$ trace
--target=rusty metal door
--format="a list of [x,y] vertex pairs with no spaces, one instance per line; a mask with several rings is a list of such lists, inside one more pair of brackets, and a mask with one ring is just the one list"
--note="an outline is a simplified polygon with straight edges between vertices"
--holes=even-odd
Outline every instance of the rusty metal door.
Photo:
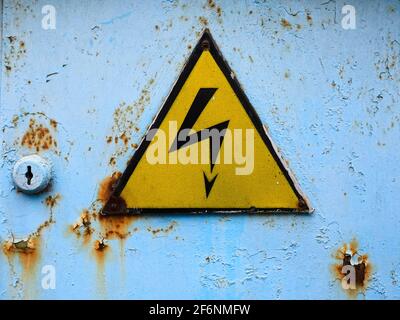
[[[400,1],[243,1],[204,0],[188,1],[110,1],[2,0],[2,11],[0,135],[1,139],[0,182],[0,299],[105,298],[154,299],[400,299],[400,221],[398,210],[400,203],[399,103],[400,97]],[[118,216],[100,215],[101,211],[174,85],[205,29],[208,29],[287,166],[314,208],[313,213],[220,213],[207,210],[194,215],[175,212]]]

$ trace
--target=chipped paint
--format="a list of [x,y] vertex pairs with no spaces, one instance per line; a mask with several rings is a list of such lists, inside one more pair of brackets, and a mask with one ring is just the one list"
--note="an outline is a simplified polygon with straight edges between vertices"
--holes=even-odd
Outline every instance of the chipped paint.
[[[367,254],[362,252],[359,248],[358,240],[353,239],[349,244],[345,243],[335,252],[334,256],[337,261],[332,267],[334,274],[336,279],[340,280],[340,284],[347,274],[348,273],[343,271],[343,267],[348,266],[354,267],[355,281],[354,280],[355,288],[350,287],[345,289],[345,292],[351,297],[355,298],[359,292],[363,293],[365,294],[368,284],[372,274],[372,265],[369,259]],[[350,279],[346,282],[350,283]]]
[[40,259],[40,239],[35,236],[30,236],[26,239],[15,241],[8,241],[3,244],[3,252],[7,259],[10,268],[14,271],[16,262],[18,262],[22,269],[20,277],[23,287],[23,299],[31,299],[35,297],[35,292],[34,283],[36,279],[39,259]]

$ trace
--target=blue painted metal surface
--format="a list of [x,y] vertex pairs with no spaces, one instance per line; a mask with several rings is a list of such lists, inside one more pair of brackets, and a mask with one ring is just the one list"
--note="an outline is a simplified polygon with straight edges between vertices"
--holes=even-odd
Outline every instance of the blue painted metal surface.
[[[44,1],[21,1],[3,0],[2,27],[0,206],[0,238],[3,248],[0,258],[0,298],[90,298],[216,298],[295,299],[400,298],[400,221],[398,210],[400,204],[399,101],[400,1],[351,1],[356,10],[356,30],[344,30],[341,25],[343,1]],[[116,171],[122,171],[172,86],[201,32],[207,25],[265,125],[315,209],[312,215],[261,215],[147,216],[111,223],[98,218],[94,212],[102,205],[97,194],[103,179]],[[12,165],[22,156],[36,152],[37,146],[38,153],[52,159],[55,175],[51,188],[41,195],[30,196],[15,191],[11,178]],[[366,288],[351,296],[343,289],[332,268],[337,261],[334,256],[337,250],[353,239],[358,240],[360,253],[367,254],[372,267]],[[52,4],[57,13],[56,30],[42,29],[42,6]],[[46,265],[55,266],[56,289],[44,289],[42,269]],[[86,208],[90,211],[91,225],[78,219]],[[104,237],[107,248],[99,245]]]

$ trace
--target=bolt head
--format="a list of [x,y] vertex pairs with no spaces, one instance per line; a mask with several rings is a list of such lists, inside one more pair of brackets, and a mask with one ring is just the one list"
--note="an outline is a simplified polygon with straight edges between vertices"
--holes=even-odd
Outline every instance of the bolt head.
[[[51,177],[52,166],[50,162],[38,155],[37,154],[26,156],[20,159],[15,163],[12,174],[13,181],[16,187],[21,191],[28,194],[33,194],[38,193],[44,190],[48,185],[50,181]],[[26,173],[29,172],[29,175]]]

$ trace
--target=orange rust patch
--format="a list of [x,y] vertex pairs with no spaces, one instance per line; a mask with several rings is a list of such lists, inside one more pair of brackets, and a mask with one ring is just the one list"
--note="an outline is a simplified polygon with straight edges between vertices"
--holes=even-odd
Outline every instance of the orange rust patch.
[[[340,280],[341,285],[347,275],[343,267],[348,266],[353,266],[355,274],[355,288],[350,288],[344,291],[351,297],[356,297],[359,292],[365,292],[370,278],[372,273],[372,266],[368,258],[368,254],[360,254],[359,250],[359,246],[357,240],[353,239],[349,244],[345,243],[334,253],[334,258],[338,261],[331,266],[333,272],[336,279]],[[350,284],[350,278],[347,283]]]
[[110,176],[105,178],[100,184],[98,194],[98,200],[100,200],[103,205],[105,205],[110,197],[119,178],[121,177],[122,173],[120,172],[115,172]]
[[15,128],[18,124],[20,117],[18,115],[14,115],[12,119],[12,123]]
[[94,249],[97,251],[103,251],[107,249],[108,247],[108,245],[106,244],[104,239],[100,239],[102,240],[96,240],[94,244]]
[[52,127],[55,129],[57,129],[58,122],[56,120],[52,119],[48,120],[50,121],[51,128]]
[[61,195],[59,194],[55,194],[54,196],[50,195],[45,198],[45,205],[51,209],[55,207],[58,203],[58,202],[61,198]]
[[116,162],[116,161],[115,157],[111,157],[109,161],[109,165],[114,166],[115,166]]
[[[27,247],[23,249],[17,249],[19,256],[20,261],[23,268],[26,276],[29,277],[36,268],[37,267],[37,263],[39,259],[39,249],[40,245],[39,242],[39,238],[35,237],[31,238],[29,238]],[[17,244],[13,244],[15,248],[15,246]]]
[[147,230],[148,231],[152,233],[154,235],[158,235],[156,234],[162,233],[167,234],[173,231],[177,224],[177,222],[176,221],[172,221],[167,227],[163,228],[159,228],[153,229],[152,227],[148,227]]
[[38,152],[42,150],[47,150],[54,146],[55,147],[57,146],[57,142],[52,136],[49,129],[42,124],[36,123],[35,119],[31,118],[29,124],[28,128],[21,140],[21,145],[29,148],[34,149]]
[[84,209],[80,216],[79,221],[69,228],[77,237],[83,236],[83,244],[87,244],[89,241],[94,230],[91,225],[92,223],[92,218],[95,218],[94,213],[90,213],[88,209]]
[[208,0],[208,4],[209,8],[214,9],[216,12],[219,18],[221,16],[222,12],[221,7],[217,5],[216,4],[214,0]]
[[30,237],[26,240],[21,240],[16,242],[12,241],[6,241],[3,245],[3,253],[7,255],[8,253],[15,252],[19,252],[30,253],[36,250],[36,241],[34,237]]
[[127,137],[126,133],[124,131],[120,137],[120,138],[123,142],[126,146],[127,145],[130,139],[130,137]]
[[24,298],[32,299],[32,292],[36,290],[31,280],[38,275],[36,271],[40,255],[41,236],[43,230],[51,225],[54,221],[52,211],[50,211],[50,217],[38,226],[36,230],[25,239],[15,241],[13,236],[12,240],[6,241],[2,244],[2,250],[12,268],[13,268],[13,263],[14,257],[18,257],[22,270],[21,278],[24,286]]
[[289,29],[293,28],[292,27],[291,23],[289,22],[285,19],[281,19],[281,23],[280,21],[282,27]]
[[307,21],[309,24],[310,25],[312,25],[313,20],[311,15],[308,13],[307,13],[306,17]]
[[130,148],[130,142],[132,139],[132,133],[139,131],[136,124],[140,119],[144,110],[145,106],[149,104],[150,100],[150,89],[155,81],[152,77],[141,91],[140,95],[136,101],[130,104],[122,101],[115,110],[113,115],[114,123],[112,127],[112,134],[106,137],[106,142],[110,143],[114,142],[117,146],[115,151],[111,156],[117,158],[126,153]]
[[215,2],[212,0],[208,0],[208,4],[210,8],[214,8],[215,6]]
[[[134,232],[138,231],[137,227],[133,231],[129,231],[129,228],[132,223],[138,217],[134,216],[130,216],[108,215],[109,216],[99,215],[93,207],[90,212],[88,209],[84,209],[77,223],[69,227],[69,231],[73,233],[78,237],[83,236],[83,244],[87,245],[93,234],[95,234],[105,240],[115,239],[124,240]],[[93,223],[93,221],[97,221],[97,223]]]
[[96,263],[97,269],[97,282],[96,280],[98,294],[99,293],[104,299],[106,296],[106,284],[105,271],[104,264],[107,253],[110,249],[107,244],[106,244],[104,239],[100,239],[102,240],[97,240],[94,242],[92,254],[93,254],[96,260],[97,264]]
[[4,59],[4,65],[8,75],[10,73],[12,69],[16,69],[18,66],[22,66],[26,64],[25,63],[20,61],[24,56],[25,58],[26,51],[26,47],[25,42],[21,40],[17,43],[17,37],[15,36],[9,36],[7,37],[9,41],[9,42],[5,48]]
[[35,233],[35,235],[40,236],[40,235],[43,230],[44,229],[48,227],[53,223],[54,223],[54,221],[52,217],[49,218],[49,219],[45,221],[41,224],[40,224]]
[[36,275],[37,268],[40,257],[40,238],[37,236],[29,236],[26,240],[22,240],[15,242],[14,240],[3,243],[3,252],[11,266],[13,265],[13,259],[17,256],[22,269],[21,279],[24,287],[24,298],[31,299],[32,297],[33,285],[32,281]]
[[127,237],[131,235],[131,231],[128,230],[130,226],[137,217],[135,216],[103,216],[99,216],[99,221],[101,228],[101,232],[102,236],[106,239],[118,239],[123,240],[127,238]]
[[199,21],[202,25],[207,26],[208,24],[208,20],[204,17],[199,17]]

